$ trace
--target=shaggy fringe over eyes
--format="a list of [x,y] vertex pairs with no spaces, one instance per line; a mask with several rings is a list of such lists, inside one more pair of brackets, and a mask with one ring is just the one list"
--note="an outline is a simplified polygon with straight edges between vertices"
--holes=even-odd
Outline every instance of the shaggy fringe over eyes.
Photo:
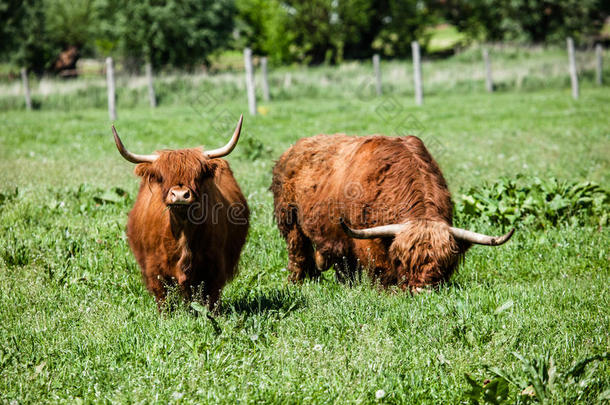
[[449,225],[441,221],[421,220],[409,223],[395,238],[390,248],[390,254],[393,263],[399,264],[399,268],[395,269],[400,283],[405,283],[412,287],[416,287],[428,285],[435,285],[448,280],[457,267],[463,256],[461,249],[449,230]]
[[158,151],[159,157],[155,162],[138,164],[135,169],[135,174],[149,181],[158,181],[164,183],[168,188],[180,183],[184,184],[194,190],[197,188],[197,183],[205,177],[212,177],[221,161],[206,159],[202,154],[200,149],[195,148],[172,151]]

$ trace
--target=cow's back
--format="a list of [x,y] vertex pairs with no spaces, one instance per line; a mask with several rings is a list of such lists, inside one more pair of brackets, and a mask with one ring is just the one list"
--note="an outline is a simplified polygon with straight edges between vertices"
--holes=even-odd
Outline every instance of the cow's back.
[[[391,223],[400,223],[410,219],[433,219],[451,222],[452,210],[450,195],[440,169],[419,138],[411,136],[394,138],[382,136],[359,137],[342,135],[319,135],[314,137],[301,139],[284,153],[274,168],[272,188],[276,204],[292,204],[299,208],[301,216],[321,218],[319,222],[339,222],[333,216],[341,215],[356,227],[367,227]],[[316,232],[312,227],[320,224],[310,220],[304,227]]]

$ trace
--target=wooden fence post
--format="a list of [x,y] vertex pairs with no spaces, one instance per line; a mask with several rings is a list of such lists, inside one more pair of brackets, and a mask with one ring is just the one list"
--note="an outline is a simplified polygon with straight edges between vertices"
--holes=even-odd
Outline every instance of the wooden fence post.
[[156,97],[154,88],[153,83],[153,76],[152,65],[149,61],[145,66],[147,83],[148,85],[148,91],[150,106],[154,109],[157,105]]
[[379,54],[374,54],[373,57],[373,64],[376,80],[376,92],[377,96],[381,96],[382,94],[382,84],[381,79],[380,62],[380,58]]
[[108,102],[109,119],[114,122],[117,118],[116,108],[115,87],[114,71],[113,66],[113,61],[111,57],[106,57],[106,72],[107,80]]
[[264,101],[268,101],[270,100],[270,96],[268,80],[267,61],[267,57],[262,57],[261,60],[262,85],[263,99]]
[[255,89],[253,73],[252,56],[252,52],[250,48],[244,48],[244,56],[246,79],[246,85],[247,95],[248,101],[249,111],[251,115],[256,115],[256,104]]
[[575,60],[575,56],[573,40],[570,36],[567,39],[567,43],[569,62],[569,70],[571,81],[572,95],[575,100],[578,100],[579,96],[579,89],[577,73]]
[[486,88],[489,93],[493,92],[493,84],[491,66],[488,49],[484,48],[482,52],[483,57],[485,66],[486,76]]
[[33,110],[32,109],[32,104],[28,77],[26,68],[22,68],[21,70],[22,86],[23,84],[25,102],[26,108],[29,111]]
[[602,46],[601,44],[597,44],[595,48],[596,58],[596,84],[601,86],[602,84],[603,61],[603,53]]
[[413,41],[411,44],[412,48],[413,58],[414,78],[415,94],[415,101],[417,105],[422,105],[423,101],[422,81],[421,64],[420,49],[419,45],[417,41]]

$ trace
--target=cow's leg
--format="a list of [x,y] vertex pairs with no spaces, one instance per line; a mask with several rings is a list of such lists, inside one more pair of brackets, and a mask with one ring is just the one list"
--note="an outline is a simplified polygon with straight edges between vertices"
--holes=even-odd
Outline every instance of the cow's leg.
[[290,280],[294,282],[298,282],[303,280],[307,277],[318,278],[321,273],[316,268],[314,256],[314,250],[311,241],[302,231],[299,225],[299,216],[297,206],[279,202],[275,208],[275,215],[278,225],[279,230],[286,242],[288,251],[289,258],[288,269],[291,273]]
[[314,250],[310,239],[305,236],[299,227],[296,225],[286,234],[286,240],[288,248],[289,260],[288,269],[291,273],[290,279],[295,282],[303,281],[306,277],[315,278],[319,278],[321,272],[316,268],[316,264],[314,258]]

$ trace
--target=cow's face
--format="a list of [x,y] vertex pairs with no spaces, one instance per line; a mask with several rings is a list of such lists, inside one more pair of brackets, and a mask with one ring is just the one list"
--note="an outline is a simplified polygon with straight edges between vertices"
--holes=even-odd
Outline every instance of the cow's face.
[[433,221],[414,222],[406,225],[401,231],[397,233],[390,247],[390,254],[395,273],[401,281],[407,282],[409,286],[416,286],[434,285],[447,280],[458,264],[463,252],[460,248],[459,244],[448,231],[449,227],[446,223]]
[[150,163],[141,163],[136,166],[135,173],[152,187],[158,187],[163,203],[174,212],[184,212],[194,203],[201,201],[201,197],[204,192],[203,188],[206,180],[214,175],[216,165],[212,159],[208,159],[199,148],[170,151],[158,151],[159,158]]
[[403,287],[410,286],[414,288],[427,285],[434,285],[447,280],[451,275],[470,246],[474,243],[482,245],[497,246],[506,243],[513,235],[514,229],[502,236],[490,236],[455,227],[440,219],[415,219],[397,224],[391,224],[357,230],[350,228],[341,217],[340,224],[348,236],[358,239],[368,239],[385,238],[392,241],[390,246],[389,253],[394,273]]
[[114,139],[119,153],[129,162],[138,164],[134,172],[151,188],[157,188],[160,192],[160,197],[163,203],[174,212],[186,212],[185,208],[190,208],[194,203],[201,201],[202,191],[207,179],[212,177],[217,166],[213,159],[221,158],[229,154],[235,148],[240,136],[243,119],[243,114],[239,120],[236,128],[230,141],[223,147],[210,150],[204,150],[200,148],[161,151],[148,155],[135,154],[127,150],[123,144],[114,126],[112,128]]

